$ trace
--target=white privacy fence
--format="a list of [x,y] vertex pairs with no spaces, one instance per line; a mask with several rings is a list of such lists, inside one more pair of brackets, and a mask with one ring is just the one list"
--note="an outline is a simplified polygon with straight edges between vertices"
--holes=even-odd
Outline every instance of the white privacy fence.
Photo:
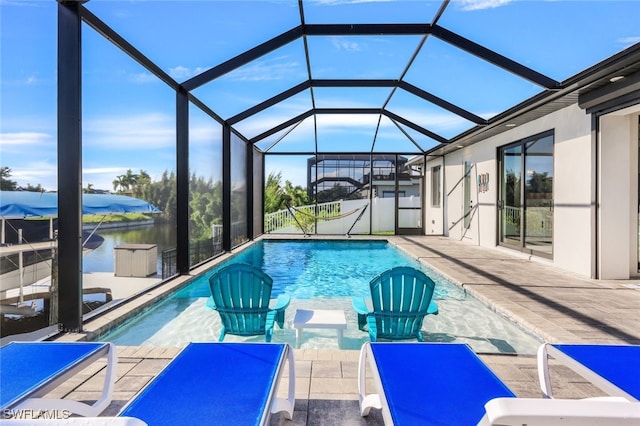
[[[313,233],[317,230],[317,234],[368,234],[370,229],[373,233],[388,232],[395,232],[395,198],[374,198],[371,202],[367,199],[353,200],[342,200],[318,205],[300,206],[291,209],[296,215],[295,219],[289,210],[283,210],[265,215],[265,233],[302,233],[300,225],[305,227],[307,233]],[[420,209],[400,216],[400,227],[414,227],[420,225]],[[420,197],[400,197],[402,207],[420,207]]]

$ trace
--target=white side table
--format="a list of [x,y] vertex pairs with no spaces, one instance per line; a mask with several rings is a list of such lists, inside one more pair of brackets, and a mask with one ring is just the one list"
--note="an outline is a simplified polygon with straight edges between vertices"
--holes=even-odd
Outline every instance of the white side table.
[[343,335],[343,330],[346,329],[346,318],[343,310],[306,310],[298,309],[296,312],[293,325],[296,330],[296,347],[300,346],[303,328],[333,329],[337,330],[338,345],[341,347]]

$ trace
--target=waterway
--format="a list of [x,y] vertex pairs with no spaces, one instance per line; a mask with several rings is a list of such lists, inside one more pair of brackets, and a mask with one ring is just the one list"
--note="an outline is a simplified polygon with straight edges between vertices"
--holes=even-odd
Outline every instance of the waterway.
[[122,244],[157,244],[157,251],[158,255],[157,268],[159,272],[162,270],[161,257],[164,250],[176,247],[176,236],[175,227],[170,224],[162,223],[125,228],[105,229],[98,228],[96,233],[103,237],[104,241],[100,247],[84,255],[83,260],[83,270],[85,273],[94,272],[113,272],[115,269],[115,248]]

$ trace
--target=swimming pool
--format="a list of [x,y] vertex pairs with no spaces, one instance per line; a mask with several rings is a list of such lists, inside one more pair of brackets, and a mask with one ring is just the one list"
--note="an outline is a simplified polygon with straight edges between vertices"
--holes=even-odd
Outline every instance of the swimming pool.
[[[198,277],[179,291],[100,338],[123,346],[181,346],[191,341],[216,341],[221,327],[217,313],[205,307],[209,295],[208,278],[218,269],[232,262],[246,262],[258,267],[273,278],[272,298],[284,293],[291,295],[291,303],[286,312],[285,329],[274,329],[273,341],[295,344],[295,331],[292,324],[296,309],[343,309],[347,318],[347,328],[344,333],[342,349],[359,349],[368,339],[368,334],[357,329],[356,315],[351,306],[351,299],[355,296],[369,297],[368,283],[375,275],[395,266],[411,266],[422,270],[436,282],[435,298],[441,314],[426,316],[423,327],[425,341],[452,341],[468,343],[476,352],[534,354],[541,341],[494,311],[440,274],[408,256],[386,241],[262,240]],[[335,331],[306,329],[301,348],[338,348]],[[262,336],[248,338],[228,335],[225,341],[264,341]]]

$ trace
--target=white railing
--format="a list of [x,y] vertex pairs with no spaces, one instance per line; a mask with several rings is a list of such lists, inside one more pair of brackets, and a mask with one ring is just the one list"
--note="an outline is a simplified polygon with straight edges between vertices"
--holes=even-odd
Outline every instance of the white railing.
[[[551,238],[553,231],[553,211],[548,207],[528,207],[526,210],[526,232],[528,237],[538,237]],[[508,206],[504,208],[504,223],[506,235],[519,235],[520,231],[520,221],[521,209],[517,207],[512,207]]]
[[[283,229],[297,225],[296,221],[288,209],[284,209],[276,212],[265,214],[264,221],[265,233],[276,232]],[[339,216],[341,211],[341,201],[336,201],[316,205],[296,206],[294,210],[300,210],[315,217],[330,217]]]

